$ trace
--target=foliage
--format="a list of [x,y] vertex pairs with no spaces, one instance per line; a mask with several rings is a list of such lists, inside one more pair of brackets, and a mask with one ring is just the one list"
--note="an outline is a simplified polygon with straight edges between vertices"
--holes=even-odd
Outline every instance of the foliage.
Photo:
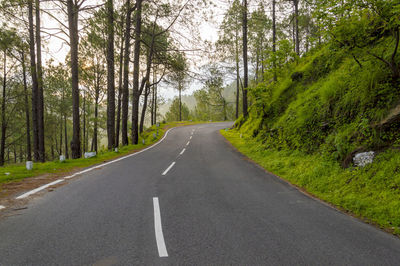
[[[172,103],[168,112],[166,113],[165,118],[166,122],[180,121],[180,107],[179,109],[180,102],[178,98],[175,98]],[[184,102],[183,104],[182,102],[182,120],[185,121],[189,120],[190,118],[190,113],[189,109]]]
[[227,100],[227,98],[224,94],[223,73],[217,68],[218,67],[214,65],[209,67],[209,76],[205,82],[204,87],[200,90],[196,91],[194,95],[196,99],[196,106],[194,114],[197,120],[202,120],[225,121],[233,118],[233,109],[231,104]]

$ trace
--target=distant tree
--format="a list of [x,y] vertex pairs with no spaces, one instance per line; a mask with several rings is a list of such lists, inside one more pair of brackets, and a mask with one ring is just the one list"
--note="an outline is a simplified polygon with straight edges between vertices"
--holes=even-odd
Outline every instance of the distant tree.
[[258,7],[251,15],[249,22],[249,44],[250,50],[252,57],[252,61],[255,62],[255,79],[257,82],[262,81],[265,71],[264,64],[266,51],[271,47],[268,39],[268,35],[271,30],[272,25],[271,21],[266,14],[265,9],[262,3],[259,3]]
[[234,0],[225,15],[220,27],[220,34],[216,46],[220,54],[220,58],[224,61],[227,60],[235,62],[236,86],[236,119],[239,115],[240,87],[240,49],[242,42],[241,34],[242,22],[242,7],[239,0]]
[[169,122],[176,121],[189,120],[190,118],[190,112],[188,107],[183,103],[178,99],[180,98],[175,98],[172,103],[168,111],[165,116],[165,120]]
[[243,15],[242,19],[243,35],[243,56],[244,74],[243,97],[242,101],[243,105],[243,116],[246,117],[248,116],[248,101],[247,97],[248,83],[248,16],[248,9],[247,0],[243,0],[243,11],[242,9]]
[[178,53],[174,58],[172,62],[172,72],[169,76],[169,81],[173,84],[175,89],[178,90],[179,94],[178,98],[179,104],[179,117],[178,121],[182,121],[184,117],[182,113],[182,102],[181,97],[182,91],[186,89],[186,85],[188,81],[187,78],[188,65],[187,61],[185,57],[182,53]]
[[0,166],[3,166],[5,162],[5,154],[6,142],[7,134],[8,120],[6,116],[6,104],[8,100],[7,91],[7,85],[8,83],[7,76],[10,71],[8,68],[9,66],[7,59],[10,57],[11,53],[14,48],[16,42],[17,36],[15,31],[6,29],[0,29],[0,49],[2,53],[2,64],[1,66],[3,71],[2,76],[1,114],[1,127],[0,150]]

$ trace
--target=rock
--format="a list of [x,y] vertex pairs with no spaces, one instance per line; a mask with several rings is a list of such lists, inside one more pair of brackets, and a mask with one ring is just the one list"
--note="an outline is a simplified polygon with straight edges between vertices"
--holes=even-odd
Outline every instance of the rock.
[[65,159],[65,155],[60,155],[59,160],[61,162],[65,162],[66,158]]
[[84,154],[84,158],[91,158],[96,156],[96,152],[85,152]]
[[372,163],[375,156],[375,152],[371,151],[370,152],[366,152],[360,153],[355,154],[354,158],[353,159],[354,165],[358,167],[363,167],[367,165]]

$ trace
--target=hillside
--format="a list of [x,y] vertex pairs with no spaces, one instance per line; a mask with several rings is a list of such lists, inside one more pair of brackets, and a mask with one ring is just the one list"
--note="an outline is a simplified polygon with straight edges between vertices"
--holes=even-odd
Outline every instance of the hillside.
[[[241,118],[235,123],[235,130],[223,133],[238,149],[266,168],[315,195],[329,202],[394,232],[400,233],[400,153],[398,149],[400,142],[399,128],[400,124],[399,113],[400,96],[398,82],[392,78],[390,70],[377,60],[366,54],[358,55],[357,62],[351,54],[335,49],[328,44],[285,66],[277,82],[266,81],[249,90],[253,102],[247,119]],[[352,158],[355,154],[363,151],[374,151],[376,155],[373,163],[363,168],[354,167]],[[370,50],[385,53],[387,41],[373,46]]]

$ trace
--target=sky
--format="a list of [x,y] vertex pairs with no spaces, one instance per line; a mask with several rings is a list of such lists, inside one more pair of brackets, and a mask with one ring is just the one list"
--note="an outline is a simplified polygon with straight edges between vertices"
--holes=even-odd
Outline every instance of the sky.
[[[41,36],[45,39],[42,43],[43,47],[43,56],[45,61],[52,60],[56,63],[64,63],[70,47],[61,38],[66,38],[64,34],[55,29],[60,27],[60,24],[46,13],[42,13],[42,26],[46,32],[50,32],[52,36],[45,34]],[[210,10],[214,15],[212,19],[204,20],[199,16],[195,19],[199,19],[200,24],[199,31],[202,41],[215,42],[218,38],[218,25],[221,21],[226,8],[224,2],[225,1],[214,1],[214,6],[212,11]],[[158,87],[160,88],[159,95],[166,99],[171,99],[176,96],[177,96],[178,92],[166,84],[162,84]],[[196,90],[202,87],[201,83],[195,81],[190,83],[189,84],[189,88],[183,92],[185,94],[191,94]],[[191,57],[188,53],[189,61],[196,61],[197,65],[204,64],[199,60],[204,60],[197,57],[190,58]],[[96,4],[97,0],[88,0],[87,4]],[[198,69],[192,67],[192,71],[198,72]],[[47,8],[46,4],[42,4],[42,8]],[[56,16],[59,18],[65,16],[62,14]]]

